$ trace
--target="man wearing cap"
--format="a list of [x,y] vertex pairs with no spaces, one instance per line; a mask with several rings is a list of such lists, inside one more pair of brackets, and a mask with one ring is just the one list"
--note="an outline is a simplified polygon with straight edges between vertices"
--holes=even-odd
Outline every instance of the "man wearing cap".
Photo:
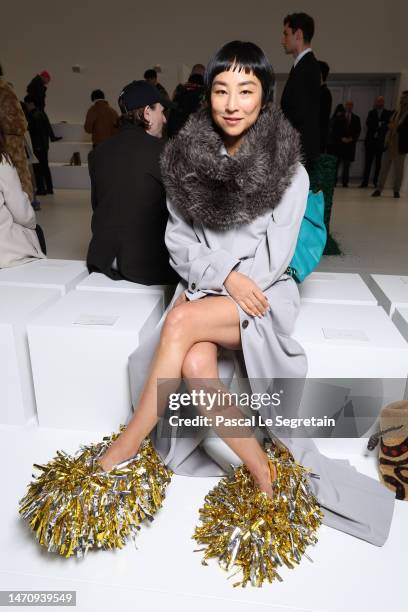
[[[48,71],[44,70],[35,76],[30,82],[27,86],[27,93],[30,97],[35,105],[35,107],[45,113],[45,99],[47,90],[47,86],[51,79],[51,77]],[[50,139],[52,142],[57,141],[63,138],[55,136],[47,115],[46,115],[49,127]]]
[[168,216],[165,191],[161,176],[159,162],[164,143],[161,137],[166,120],[164,110],[173,104],[161,95],[157,88],[144,80],[134,81],[125,87],[121,93],[118,102],[122,114],[118,133],[91,151],[88,157],[88,164],[91,181],[91,198],[93,211],[92,224],[92,238],[88,249],[87,264],[90,272],[101,272],[113,279],[123,279],[147,285],[176,283],[179,279],[169,264],[169,256],[163,239]]

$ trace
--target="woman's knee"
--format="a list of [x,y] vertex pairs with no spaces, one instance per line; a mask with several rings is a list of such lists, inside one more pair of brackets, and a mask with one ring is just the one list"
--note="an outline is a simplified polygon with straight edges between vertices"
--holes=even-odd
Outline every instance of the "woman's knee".
[[188,305],[186,304],[182,304],[170,310],[167,315],[162,328],[161,336],[161,340],[180,340],[191,332],[191,315],[186,312]]
[[218,378],[217,359],[217,345],[207,345],[203,347],[198,343],[189,350],[183,362],[182,369],[182,376],[185,378],[195,379],[202,378]]

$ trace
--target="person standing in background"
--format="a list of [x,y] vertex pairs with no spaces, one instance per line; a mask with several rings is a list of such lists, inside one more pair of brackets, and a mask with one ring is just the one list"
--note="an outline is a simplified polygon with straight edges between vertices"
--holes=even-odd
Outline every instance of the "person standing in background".
[[375,99],[373,109],[369,111],[366,122],[367,131],[365,141],[365,159],[364,176],[360,188],[364,188],[368,187],[372,164],[375,158],[375,167],[373,183],[377,188],[378,178],[380,173],[382,157],[384,150],[384,144],[389,122],[392,112],[384,108],[384,96],[379,96]]
[[399,109],[393,113],[388,126],[388,130],[385,139],[386,152],[379,177],[378,188],[373,192],[372,197],[379,197],[384,187],[389,172],[392,165],[394,172],[394,182],[393,184],[394,198],[400,198],[400,190],[403,178],[406,155],[408,154],[408,90],[404,90],[401,95]]
[[31,203],[33,200],[33,187],[26,154],[25,145],[25,133],[27,129],[27,122],[19,101],[14,91],[9,83],[4,78],[2,69],[0,64],[0,120],[2,124],[5,136],[5,145],[13,165],[16,169],[19,176],[23,191],[29,196]]
[[154,86],[159,90],[160,94],[166,98],[170,98],[166,90],[158,81],[157,71],[154,69],[149,69],[145,71],[144,76],[143,78]]
[[33,163],[33,169],[37,188],[36,195],[42,195],[53,194],[53,184],[50,170],[48,160],[49,142],[50,138],[49,133],[48,120],[43,110],[36,107],[33,99],[27,95],[24,100],[27,113],[28,125],[33,151],[38,163]]
[[330,68],[328,64],[323,61],[319,61],[321,75],[320,98],[320,153],[326,153],[328,142],[330,117],[332,105],[332,95],[326,83]]
[[84,130],[88,133],[92,134],[93,147],[95,147],[111,137],[117,132],[119,117],[117,112],[111,107],[106,99],[103,91],[99,89],[92,91],[91,96],[92,106],[88,109],[84,126]]
[[339,116],[334,127],[335,133],[335,139],[337,143],[338,154],[338,160],[337,171],[342,163],[342,184],[346,189],[349,185],[350,164],[355,160],[356,145],[361,131],[361,122],[359,117],[352,112],[354,103],[350,100],[345,102],[345,114]]
[[320,93],[321,77],[320,66],[312,51],[311,43],[314,33],[314,21],[312,17],[304,13],[294,13],[285,17],[282,42],[285,53],[293,56],[294,62],[281,98],[281,107],[284,114],[293,126],[300,133],[303,158],[306,170],[310,173],[320,152]]
[[50,122],[48,116],[45,112],[45,102],[47,87],[51,79],[51,77],[48,71],[44,70],[33,78],[27,86],[27,93],[32,99],[37,109],[43,110],[48,122],[50,141],[55,142],[61,140],[63,137],[57,137],[54,133]]

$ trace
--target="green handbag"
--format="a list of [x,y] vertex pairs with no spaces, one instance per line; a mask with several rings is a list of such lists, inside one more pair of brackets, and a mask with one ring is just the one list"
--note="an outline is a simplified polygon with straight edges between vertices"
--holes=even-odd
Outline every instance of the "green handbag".
[[296,247],[294,255],[286,272],[294,278],[296,282],[301,283],[316,267],[320,260],[324,250],[327,238],[327,232],[324,220],[324,197],[322,191],[317,192],[309,191],[305,213],[301,224]]

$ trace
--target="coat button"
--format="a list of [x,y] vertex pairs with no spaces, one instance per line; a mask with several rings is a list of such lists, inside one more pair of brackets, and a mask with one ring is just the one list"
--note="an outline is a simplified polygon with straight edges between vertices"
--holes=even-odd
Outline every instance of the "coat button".
[[242,323],[242,328],[246,329],[248,326],[249,322],[248,320],[244,320]]
[[193,283],[191,285],[192,290],[195,290],[196,289],[196,285],[197,284]]

